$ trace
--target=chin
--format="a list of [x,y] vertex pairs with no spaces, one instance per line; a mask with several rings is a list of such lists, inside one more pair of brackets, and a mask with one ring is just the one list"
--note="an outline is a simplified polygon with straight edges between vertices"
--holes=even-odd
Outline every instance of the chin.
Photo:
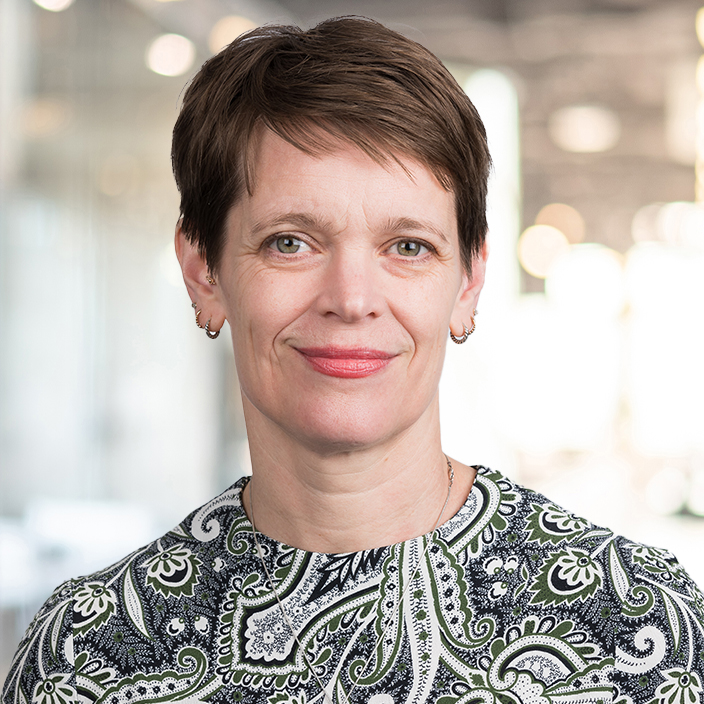
[[392,407],[375,399],[370,403],[360,403],[358,399],[318,399],[307,408],[305,403],[298,405],[295,414],[289,416],[296,419],[286,431],[312,450],[324,453],[336,453],[348,451],[357,451],[379,445],[408,429],[420,417],[420,413],[416,414],[408,413],[410,409],[398,407],[396,403]]

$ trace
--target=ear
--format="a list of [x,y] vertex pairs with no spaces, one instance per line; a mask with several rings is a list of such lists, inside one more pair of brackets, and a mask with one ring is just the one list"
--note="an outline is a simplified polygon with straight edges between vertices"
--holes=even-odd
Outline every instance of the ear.
[[454,336],[461,338],[464,333],[464,326],[471,329],[475,311],[478,307],[479,296],[484,284],[487,258],[488,254],[488,245],[486,240],[480,253],[473,261],[471,278],[463,269],[461,286],[457,295],[450,322],[450,330]]
[[[198,321],[202,328],[209,319],[210,321],[209,329],[213,332],[219,331],[222,327],[226,318],[221,292],[216,276],[210,273],[207,265],[197,247],[188,240],[182,229],[182,222],[180,218],[176,228],[175,239],[175,245],[176,253],[182,272],[185,284],[192,302],[196,304],[196,311],[200,311]],[[215,284],[211,284],[208,279],[215,280]]]

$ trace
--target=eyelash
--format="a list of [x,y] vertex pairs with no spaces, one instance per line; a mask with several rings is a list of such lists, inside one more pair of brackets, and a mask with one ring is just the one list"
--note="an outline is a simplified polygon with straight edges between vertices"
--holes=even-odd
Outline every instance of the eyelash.
[[[428,254],[433,254],[437,252],[436,248],[431,244],[424,240],[413,238],[403,238],[394,242],[388,247],[387,252],[404,243],[413,243],[428,250],[415,256],[403,256],[397,249],[397,254],[405,260],[411,261],[415,260],[418,261]],[[284,253],[276,249],[276,242],[282,239],[291,239],[312,250],[311,245],[301,238],[293,235],[277,234],[268,238],[263,244],[264,249],[273,250],[276,254],[284,256],[290,256],[298,253]]]
[[405,238],[396,241],[391,245],[389,249],[396,247],[404,243],[413,243],[425,248],[427,252],[422,252],[415,256],[405,256],[398,253],[402,258],[410,260],[416,260],[422,259],[425,255],[433,253],[437,251],[431,244],[421,239],[409,238]]
[[285,239],[289,239],[308,247],[309,249],[313,249],[310,244],[300,237],[292,235],[284,234],[279,233],[268,238],[263,244],[263,249],[268,249],[281,256],[289,256],[298,254],[299,252],[287,253],[277,250],[276,243],[280,240]]

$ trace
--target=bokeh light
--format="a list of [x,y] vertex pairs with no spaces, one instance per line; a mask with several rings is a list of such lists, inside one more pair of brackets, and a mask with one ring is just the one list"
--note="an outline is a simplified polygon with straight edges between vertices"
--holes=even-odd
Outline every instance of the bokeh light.
[[522,267],[530,274],[538,278],[545,278],[556,260],[568,251],[570,245],[565,235],[558,229],[549,225],[534,225],[524,231],[518,241],[518,257]]
[[571,244],[576,244],[584,241],[586,228],[584,220],[580,213],[574,208],[564,203],[552,203],[543,207],[539,212],[535,219],[535,225],[548,225],[554,227],[562,232]]
[[184,36],[176,34],[164,34],[153,40],[147,49],[146,62],[149,69],[158,74],[168,76],[178,76],[187,72],[194,63],[196,53],[194,44]]
[[54,12],[59,12],[65,10],[73,4],[74,0],[34,0],[35,4],[44,9]]
[[232,15],[221,18],[213,27],[210,33],[208,42],[210,50],[215,54],[222,50],[226,46],[243,33],[252,29],[256,28],[257,24],[246,17]]
[[657,229],[658,215],[663,203],[652,203],[640,208],[635,214],[632,220],[631,230],[632,238],[636,243],[658,240],[658,227]]
[[696,17],[696,33],[701,45],[704,47],[704,6],[698,10]]
[[633,219],[632,226],[632,236],[635,242],[659,241],[704,250],[704,205],[691,202],[676,201],[668,203],[656,203],[650,204],[638,210]]
[[700,94],[704,94],[704,55],[701,55],[697,63],[696,74],[696,80],[697,88]]
[[658,230],[659,238],[667,242],[700,248],[704,249],[704,208],[700,205],[688,202],[672,202],[662,206],[658,214]]
[[49,137],[57,134],[67,127],[71,119],[72,112],[70,106],[63,100],[52,98],[36,98],[23,106],[22,111],[21,127],[24,136],[35,139]]
[[571,152],[591,153],[607,151],[616,145],[620,137],[621,130],[619,118],[612,110],[604,107],[588,105],[576,105],[562,108],[554,112],[550,117],[548,127],[550,135],[554,143],[562,149]]

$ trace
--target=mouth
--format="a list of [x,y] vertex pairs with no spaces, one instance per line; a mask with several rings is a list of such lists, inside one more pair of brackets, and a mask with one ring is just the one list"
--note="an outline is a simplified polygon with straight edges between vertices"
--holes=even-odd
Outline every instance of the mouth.
[[301,354],[314,370],[328,376],[343,378],[361,378],[370,376],[384,369],[396,355],[388,352],[364,348],[344,348],[326,347],[324,348],[294,348]]

